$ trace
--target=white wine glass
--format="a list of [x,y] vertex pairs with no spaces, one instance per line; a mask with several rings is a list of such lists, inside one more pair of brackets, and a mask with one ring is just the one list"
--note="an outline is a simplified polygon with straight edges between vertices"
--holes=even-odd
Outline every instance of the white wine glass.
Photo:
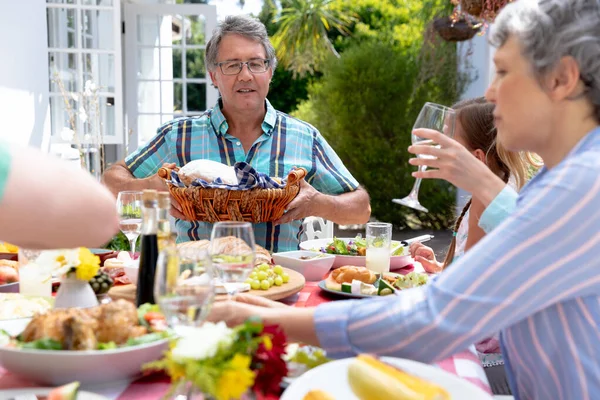
[[207,317],[214,299],[214,274],[209,255],[206,249],[201,249],[190,247],[166,248],[158,256],[154,291],[155,299],[166,318],[167,324],[177,332],[181,334],[185,326],[199,326]]
[[126,236],[130,244],[130,253],[132,260],[134,257],[137,240],[141,233],[142,217],[142,192],[136,191],[122,191],[118,193],[117,200],[117,210],[119,215],[120,227],[121,232]]
[[[429,145],[439,147],[438,145],[430,140],[419,137],[414,134],[414,130],[424,128],[439,131],[450,137],[454,137],[454,132],[456,120],[456,112],[452,109],[438,104],[427,102],[421,110],[416,120],[411,133],[411,140],[412,144]],[[394,203],[406,206],[424,212],[428,212],[428,209],[421,205],[418,199],[418,195],[422,179],[417,178],[409,195],[401,199],[392,199]],[[419,172],[425,171],[428,166],[418,166]],[[418,158],[432,158],[432,156],[426,155],[419,155]]]
[[255,250],[255,239],[252,225],[248,222],[219,222],[214,224],[211,236],[210,249],[210,253],[214,269],[226,291],[229,297],[234,296],[238,291],[241,284],[242,286],[254,268]]

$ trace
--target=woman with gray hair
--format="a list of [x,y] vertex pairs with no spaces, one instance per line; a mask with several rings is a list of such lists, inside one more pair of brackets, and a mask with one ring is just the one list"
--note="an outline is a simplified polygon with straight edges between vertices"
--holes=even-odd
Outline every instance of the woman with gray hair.
[[[498,138],[508,150],[536,152],[546,164],[519,194],[517,210],[431,284],[372,301],[359,300],[327,303],[315,308],[270,308],[271,303],[255,305],[246,295],[243,302],[229,302],[216,305],[211,316],[235,324],[257,314],[267,323],[280,324],[292,340],[321,345],[333,359],[366,353],[410,358],[425,362],[441,360],[498,331],[510,386],[516,399],[596,399],[600,398],[600,307],[600,260],[597,249],[600,245],[600,62],[600,0],[518,0],[506,6],[500,13],[491,33],[491,41],[499,47],[494,59],[498,74],[485,95],[494,104]],[[439,157],[445,150],[429,147],[419,152]]]

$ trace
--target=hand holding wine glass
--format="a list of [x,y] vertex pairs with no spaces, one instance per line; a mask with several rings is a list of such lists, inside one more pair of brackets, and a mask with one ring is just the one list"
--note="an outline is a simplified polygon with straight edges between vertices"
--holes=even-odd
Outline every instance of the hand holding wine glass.
[[210,251],[213,266],[229,296],[235,295],[238,291],[240,285],[244,283],[254,268],[255,250],[255,242],[253,228],[251,224],[247,222],[219,222],[214,224],[211,236]]
[[120,225],[120,229],[130,242],[130,253],[132,260],[135,252],[136,242],[141,232],[142,218],[142,192],[136,191],[122,191],[118,193],[117,200],[117,211],[119,215]]
[[[422,108],[413,127],[413,132],[411,132],[411,140],[413,145],[417,144],[422,145],[439,146],[431,140],[420,137],[414,134],[414,130],[421,129],[429,129],[441,132],[450,137],[453,137],[456,118],[455,110],[441,105],[427,102]],[[392,199],[393,202],[399,204],[424,212],[429,212],[426,208],[421,205],[418,199],[418,194],[421,182],[421,178],[417,178],[409,195],[401,199]],[[428,167],[419,165],[419,171],[422,172]],[[422,154],[417,157],[427,158],[431,158],[432,156]]]

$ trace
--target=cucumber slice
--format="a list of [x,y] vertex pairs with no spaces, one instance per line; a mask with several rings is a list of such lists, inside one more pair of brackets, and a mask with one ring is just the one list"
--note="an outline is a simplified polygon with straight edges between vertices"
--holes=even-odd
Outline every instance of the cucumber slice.
[[352,293],[352,287],[351,283],[342,283],[341,286],[341,291],[345,293]]
[[381,296],[391,294],[395,292],[395,288],[384,279],[380,279],[379,281],[377,294]]

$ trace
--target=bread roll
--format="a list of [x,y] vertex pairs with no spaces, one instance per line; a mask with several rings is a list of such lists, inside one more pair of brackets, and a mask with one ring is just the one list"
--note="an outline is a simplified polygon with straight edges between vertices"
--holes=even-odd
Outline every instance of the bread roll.
[[341,283],[352,283],[353,280],[358,280],[365,283],[370,284],[374,283],[377,278],[376,275],[365,267],[353,266],[343,266],[333,270],[327,278],[325,283],[327,288],[333,290],[341,291]]
[[193,160],[178,170],[178,174],[181,181],[188,186],[197,179],[201,179],[209,183],[214,181],[220,177],[223,183],[233,185],[238,185],[238,180],[234,168],[212,160],[200,159],[202,160]]

